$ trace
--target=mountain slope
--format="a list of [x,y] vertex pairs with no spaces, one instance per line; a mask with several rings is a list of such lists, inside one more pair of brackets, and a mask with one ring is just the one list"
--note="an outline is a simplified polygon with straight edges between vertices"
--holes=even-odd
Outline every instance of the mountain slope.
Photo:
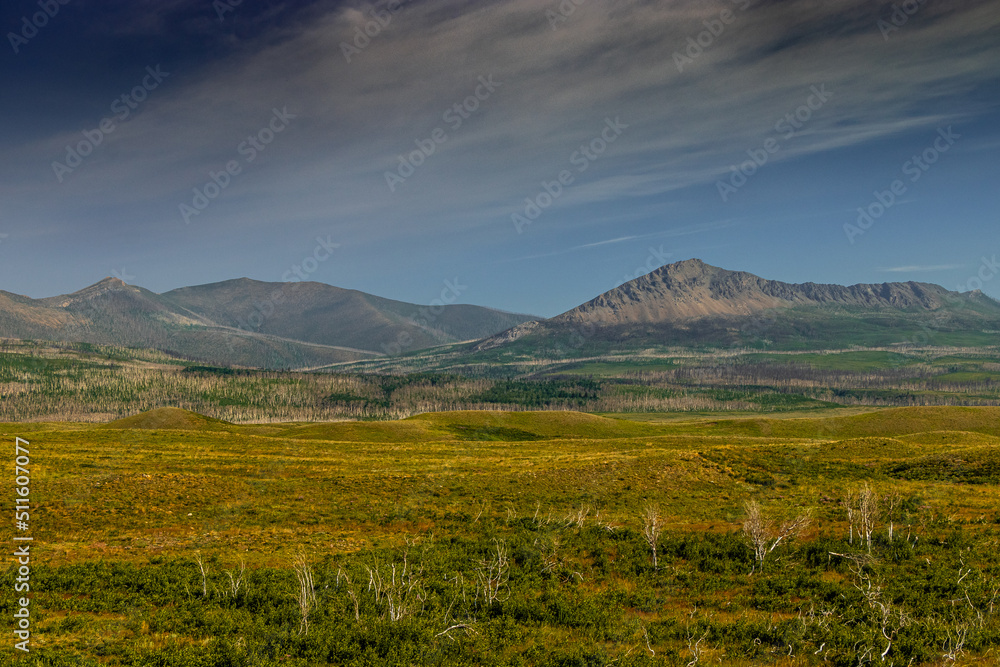
[[450,305],[433,308],[398,302],[318,283],[271,283],[242,279],[174,290],[161,295],[108,277],[96,284],[71,294],[38,299],[0,291],[0,337],[79,342],[153,348],[196,360],[217,364],[273,368],[311,367],[367,358],[388,353],[483,337],[531,318],[473,306]]
[[944,306],[949,292],[940,286],[916,282],[853,285],[793,284],[764,279],[746,272],[724,270],[694,259],[664,266],[601,295],[553,319],[557,322],[583,322],[605,325],[691,320],[711,316],[741,317],[763,310],[795,306],[828,305],[869,309],[914,309],[933,310]]
[[223,325],[312,343],[353,347],[386,353],[409,349],[417,349],[445,343],[482,338],[531,318],[470,305],[422,306],[383,298],[357,291],[339,288],[316,282],[286,283],[267,283],[244,278],[170,291],[160,296],[176,308]]
[[522,324],[477,343],[472,350],[483,351],[498,348],[525,353],[572,355],[656,345],[748,346],[789,348],[903,344],[924,341],[936,344],[998,344],[996,330],[1000,328],[1000,303],[978,292],[956,293],[934,284],[914,282],[852,285],[794,284],[764,279],[746,272],[724,270],[694,259],[663,266],[549,320]]

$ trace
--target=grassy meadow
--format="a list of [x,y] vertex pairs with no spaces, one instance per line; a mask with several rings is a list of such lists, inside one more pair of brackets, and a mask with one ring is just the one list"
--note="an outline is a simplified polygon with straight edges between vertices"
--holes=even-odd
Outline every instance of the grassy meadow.
[[[403,420],[236,424],[169,407],[104,423],[41,421],[0,424],[3,437],[31,442],[33,647],[27,656],[2,646],[0,661],[29,665],[708,665],[999,664],[1000,569],[1000,407],[905,407],[901,408],[843,407],[765,415],[631,413],[612,417],[569,411],[461,411],[421,414]],[[11,590],[17,570],[9,564],[1,585]],[[3,613],[11,619],[13,598],[5,595]]]

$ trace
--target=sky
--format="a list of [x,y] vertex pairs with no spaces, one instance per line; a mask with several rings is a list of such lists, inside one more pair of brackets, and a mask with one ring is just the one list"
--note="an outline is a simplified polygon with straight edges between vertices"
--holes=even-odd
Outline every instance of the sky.
[[0,8],[0,289],[37,298],[72,292],[112,275],[156,292],[241,277],[270,281],[309,279],[423,305],[439,298],[552,317],[663,264],[691,258],[776,280],[847,284],[913,280],[1000,296],[997,165],[1000,141],[1000,2],[948,0],[555,0],[346,2],[253,0],[7,0]]

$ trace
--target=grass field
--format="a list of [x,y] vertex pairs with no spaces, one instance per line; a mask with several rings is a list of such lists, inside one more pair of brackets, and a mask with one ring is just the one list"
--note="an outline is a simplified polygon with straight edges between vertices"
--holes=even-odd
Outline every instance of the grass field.
[[[0,424],[4,438],[31,442],[32,652],[24,657],[4,645],[0,659],[31,665],[399,665],[996,664],[1000,635],[1000,506],[1000,407],[928,407],[792,413],[787,417],[629,414],[613,417],[571,412],[445,412],[379,422],[233,424],[169,407],[103,424],[37,422]],[[759,502],[774,538],[783,519],[811,511],[810,525],[758,561],[743,531],[747,500]],[[870,518],[871,547],[863,541],[856,497],[867,485],[880,512]],[[647,509],[658,508],[657,565],[645,535]],[[9,564],[1,585],[12,589],[17,571]],[[11,619],[14,597],[6,595],[2,612]],[[844,501],[856,512],[849,524]]]

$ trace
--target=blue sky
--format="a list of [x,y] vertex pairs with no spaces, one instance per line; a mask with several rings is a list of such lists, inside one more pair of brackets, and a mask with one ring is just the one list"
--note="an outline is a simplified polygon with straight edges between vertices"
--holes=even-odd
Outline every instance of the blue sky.
[[[309,279],[421,304],[437,298],[448,281],[461,286],[460,301],[551,317],[664,263],[691,258],[788,282],[854,283],[917,280],[999,296],[996,165],[1000,147],[1000,3],[963,1],[909,2],[770,0],[599,0],[421,1],[381,3],[160,0],[156,2],[16,0],[0,7],[3,124],[0,128],[0,289],[36,297],[72,292],[111,274],[155,291],[245,276],[278,282],[295,268]],[[859,207],[875,215],[858,225]]]

